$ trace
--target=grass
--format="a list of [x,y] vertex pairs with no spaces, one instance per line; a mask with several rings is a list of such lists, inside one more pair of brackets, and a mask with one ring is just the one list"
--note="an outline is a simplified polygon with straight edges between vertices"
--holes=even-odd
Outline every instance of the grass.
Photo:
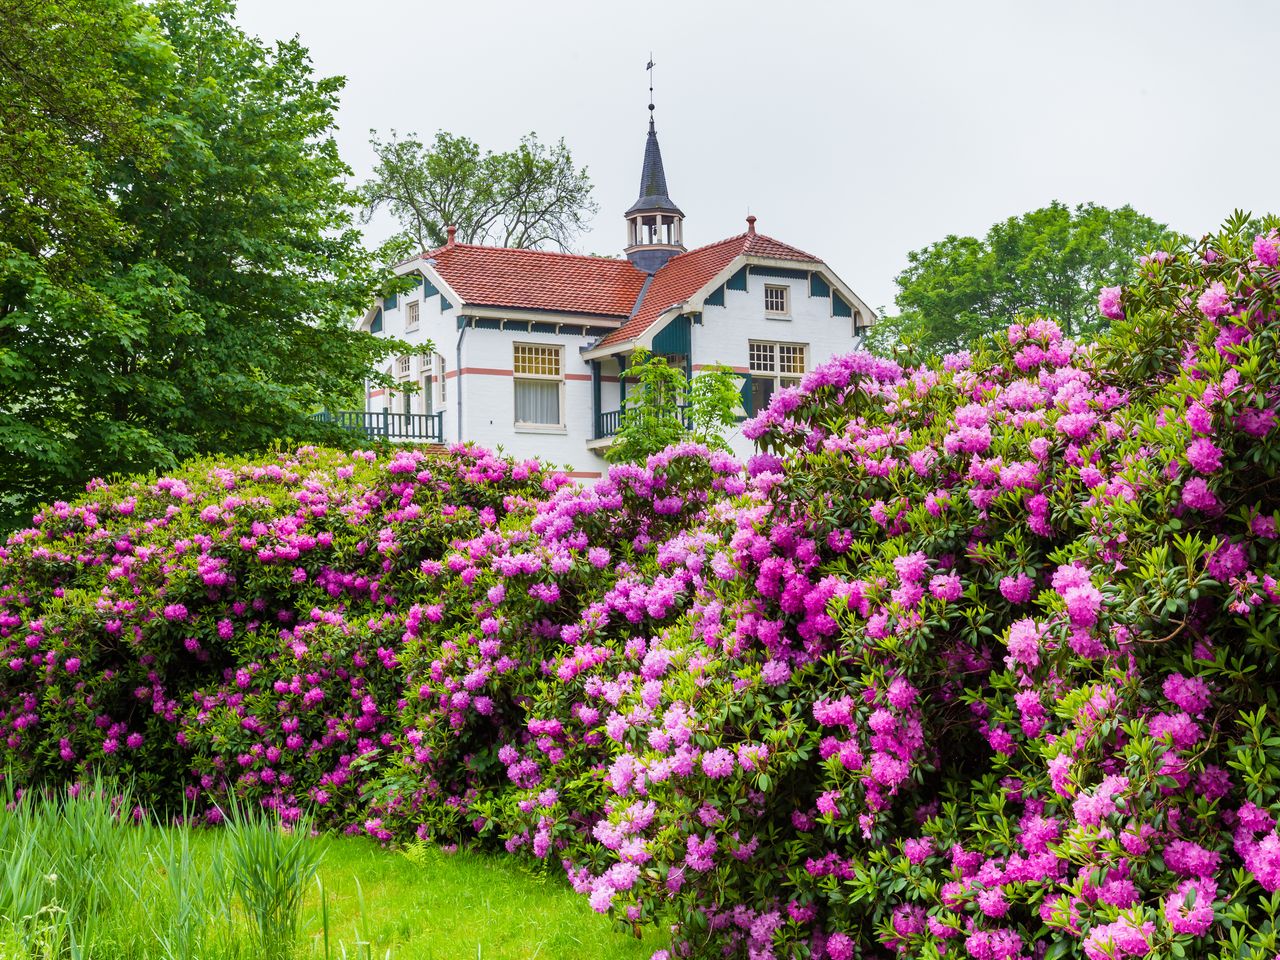
[[651,930],[641,942],[596,913],[559,878],[534,875],[509,859],[468,852],[450,853],[419,843],[403,853],[389,851],[367,839],[282,832],[276,823],[248,811],[230,810],[230,826],[209,831],[133,822],[116,814],[132,803],[99,787],[84,789],[76,799],[13,802],[0,791],[0,960],[244,960],[266,958],[297,960],[451,960],[646,958],[666,940]]

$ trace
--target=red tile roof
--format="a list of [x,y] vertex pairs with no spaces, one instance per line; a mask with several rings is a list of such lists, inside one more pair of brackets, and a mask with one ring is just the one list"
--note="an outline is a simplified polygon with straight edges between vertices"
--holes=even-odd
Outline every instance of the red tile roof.
[[489,247],[467,244],[455,244],[424,252],[423,257],[434,260],[435,268],[448,285],[468,304],[574,313],[627,318],[631,313],[647,276],[625,260],[510,248]]
[[599,342],[603,346],[627,342],[639,336],[668,309],[687,300],[738,257],[747,256],[802,262],[821,262],[819,258],[753,230],[673,257],[656,273],[637,310],[637,300],[647,276],[625,260],[528,250],[453,243],[421,254],[432,261],[443,280],[468,304],[616,317],[627,321]]
[[636,314],[618,329],[610,332],[598,345],[607,346],[632,340],[642,335],[647,328],[672,306],[684,302],[737,258],[742,255],[775,259],[811,262],[821,262],[819,258],[767,236],[755,233],[754,230],[674,256],[657,272]]

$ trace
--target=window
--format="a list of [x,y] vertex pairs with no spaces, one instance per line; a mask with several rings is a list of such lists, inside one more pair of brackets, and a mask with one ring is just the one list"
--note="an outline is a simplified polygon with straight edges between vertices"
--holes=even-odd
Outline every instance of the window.
[[433,382],[430,373],[424,371],[421,381],[421,387],[423,402],[423,413],[429,415],[433,414],[437,412],[433,403]]
[[520,425],[560,426],[562,422],[561,414],[562,374],[562,348],[557,345],[518,344],[514,344],[514,364],[515,423]]
[[764,409],[775,391],[780,388],[798,385],[806,369],[807,345],[750,341],[749,346],[749,368],[751,372],[751,391],[753,412],[757,413]]
[[436,353],[434,356],[434,362],[438,387],[439,402],[442,406],[446,401],[446,392],[445,359],[442,354]]
[[420,310],[420,301],[414,301],[406,303],[405,324],[405,332],[412,332],[418,330]]
[[789,314],[789,309],[788,299],[789,287],[785,285],[765,285],[765,307],[766,313],[777,314]]
[[863,315],[859,309],[855,308],[853,311],[853,332],[855,337],[865,336],[868,331],[868,325],[864,321]]
[[408,377],[410,372],[411,358],[407,355],[398,358],[397,363],[397,370],[399,377],[403,378]]

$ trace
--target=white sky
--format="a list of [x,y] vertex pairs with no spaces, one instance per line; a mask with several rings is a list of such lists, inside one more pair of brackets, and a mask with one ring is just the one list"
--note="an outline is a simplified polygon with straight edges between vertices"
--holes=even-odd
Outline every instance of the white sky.
[[[588,165],[600,210],[579,251],[619,254],[625,240],[622,213],[636,197],[647,121],[646,60],[654,52],[658,128],[671,196],[686,213],[685,240],[692,247],[741,232],[748,211],[759,216],[758,230],[820,256],[872,306],[891,305],[906,253],[952,233],[981,235],[993,222],[1057,200],[1133,207],[1190,235],[1210,231],[1237,207],[1257,213],[1280,211],[1279,3],[1266,0],[1055,0],[922,0],[918,2],[707,0],[537,0],[462,0],[239,0],[239,22],[267,41],[299,34],[320,73],[346,76],[338,136],[344,156],[362,180],[372,168],[369,128],[433,135],[438,128],[469,136],[486,148],[507,149],[529,130],[550,142],[563,136],[578,162]],[[385,220],[370,226],[370,238],[380,241],[393,226]]]

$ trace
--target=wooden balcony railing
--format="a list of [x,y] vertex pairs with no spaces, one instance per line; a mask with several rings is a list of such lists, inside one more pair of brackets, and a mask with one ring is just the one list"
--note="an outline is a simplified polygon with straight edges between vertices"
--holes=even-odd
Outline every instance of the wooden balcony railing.
[[355,411],[321,411],[310,418],[319,422],[332,423],[346,430],[363,433],[370,438],[378,438],[396,441],[413,441],[429,443],[443,443],[443,412],[431,414],[412,414],[396,413],[384,410],[379,412]]

